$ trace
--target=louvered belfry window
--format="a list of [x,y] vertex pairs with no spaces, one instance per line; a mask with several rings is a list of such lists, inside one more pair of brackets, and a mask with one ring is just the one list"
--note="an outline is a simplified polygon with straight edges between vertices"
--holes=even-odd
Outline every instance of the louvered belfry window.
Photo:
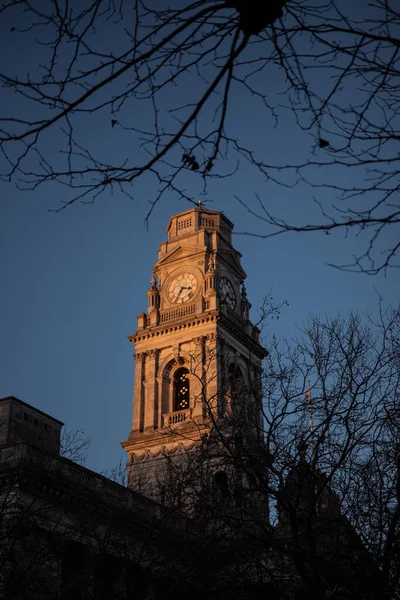
[[183,410],[189,408],[189,399],[190,387],[188,374],[188,370],[186,368],[182,368],[177,370],[174,376],[174,411]]

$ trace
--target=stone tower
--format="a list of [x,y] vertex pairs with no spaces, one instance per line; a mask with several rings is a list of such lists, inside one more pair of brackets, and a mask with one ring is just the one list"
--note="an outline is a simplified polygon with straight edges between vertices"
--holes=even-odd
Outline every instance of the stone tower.
[[162,501],[161,489],[167,461],[175,461],[184,455],[196,451],[205,440],[211,438],[217,425],[227,424],[233,415],[242,422],[248,422],[251,434],[255,439],[262,428],[262,415],[259,401],[261,365],[265,352],[259,342],[259,331],[249,320],[250,306],[243,283],[246,276],[240,262],[241,254],[233,248],[231,236],[233,225],[221,212],[194,208],[172,216],[167,227],[168,241],[161,243],[147,295],[148,305],[147,313],[138,314],[138,330],[129,338],[136,348],[132,430],[127,441],[121,443],[129,455],[128,472],[128,485],[147,496]]

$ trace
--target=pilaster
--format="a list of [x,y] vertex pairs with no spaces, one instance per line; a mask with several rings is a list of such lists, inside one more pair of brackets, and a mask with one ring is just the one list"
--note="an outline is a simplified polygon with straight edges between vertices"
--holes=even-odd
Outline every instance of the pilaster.
[[163,404],[162,400],[163,386],[163,377],[159,376],[156,378],[157,396],[157,401],[155,413],[155,428],[159,430],[162,426],[162,417],[163,409],[162,411]]
[[191,369],[192,375],[191,379],[192,399],[193,404],[192,409],[192,417],[197,420],[202,417],[203,411],[203,404],[205,396],[206,385],[205,376],[205,350],[206,336],[199,336],[193,339],[193,351],[191,359]]
[[159,349],[154,349],[147,352],[146,383],[146,398],[145,421],[144,423],[145,427],[145,431],[150,431],[156,428],[158,417],[158,389],[157,378]]
[[216,417],[218,385],[218,355],[217,348],[218,338],[216,333],[211,333],[206,336],[205,345],[204,385],[204,399],[203,403],[205,415],[209,416],[211,410],[215,417]]
[[133,418],[132,425],[132,432],[143,432],[144,428],[144,389],[143,382],[145,375],[145,359],[146,355],[143,351],[142,353],[137,353],[133,355],[136,363],[135,369],[134,390]]

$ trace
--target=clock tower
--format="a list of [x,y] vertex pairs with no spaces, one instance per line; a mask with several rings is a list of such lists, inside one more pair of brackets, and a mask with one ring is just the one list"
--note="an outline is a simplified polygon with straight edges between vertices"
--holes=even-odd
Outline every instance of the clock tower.
[[129,338],[135,348],[135,372],[132,429],[127,440],[121,443],[129,455],[128,470],[128,486],[158,501],[162,501],[167,465],[198,452],[205,441],[212,439],[216,429],[227,431],[229,421],[235,418],[246,424],[246,430],[253,440],[261,437],[262,419],[260,391],[261,363],[266,353],[259,341],[259,330],[250,321],[249,314],[250,306],[244,285],[246,275],[241,265],[241,254],[233,248],[231,236],[233,225],[223,213],[198,207],[172,216],[167,227],[167,241],[161,243],[147,294],[148,312],[139,314],[137,331]]

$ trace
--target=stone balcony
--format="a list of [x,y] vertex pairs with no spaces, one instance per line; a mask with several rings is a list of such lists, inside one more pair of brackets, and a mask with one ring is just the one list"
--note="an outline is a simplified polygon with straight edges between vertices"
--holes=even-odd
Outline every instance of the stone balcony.
[[190,410],[180,410],[161,415],[163,420],[162,427],[172,427],[179,424],[184,422],[190,418]]

